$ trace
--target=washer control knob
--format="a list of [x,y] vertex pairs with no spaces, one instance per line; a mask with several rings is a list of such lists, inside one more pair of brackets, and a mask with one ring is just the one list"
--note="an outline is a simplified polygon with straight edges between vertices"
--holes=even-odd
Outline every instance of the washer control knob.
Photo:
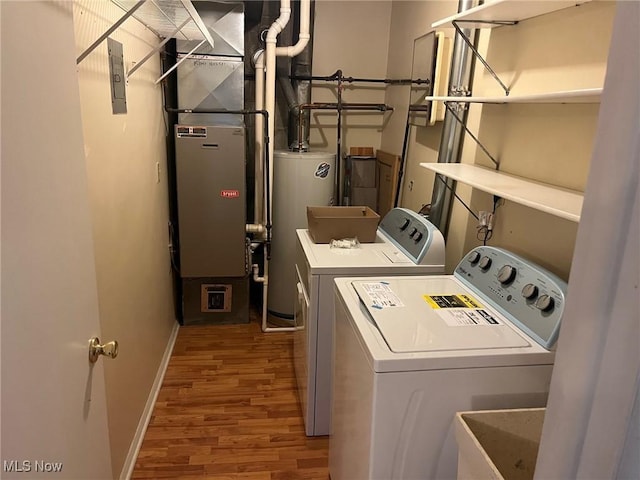
[[418,231],[416,227],[414,227],[409,234],[409,235],[412,239],[417,232]]
[[554,309],[554,300],[550,295],[544,294],[537,299],[534,306],[543,312],[548,312]]
[[531,283],[527,283],[523,288],[522,291],[522,295],[524,298],[528,300],[532,300],[536,298],[538,294],[538,287]]
[[505,265],[498,270],[497,278],[501,284],[505,285],[511,283],[515,279],[516,275],[516,268],[510,265]]
[[400,227],[400,230],[404,231],[404,230],[408,229],[407,228],[410,224],[410,219],[406,218],[405,218],[403,223]]
[[483,256],[479,262],[479,266],[482,270],[487,271],[490,267],[492,263],[492,259],[487,256]]
[[414,238],[415,243],[418,243],[423,237],[423,233],[421,233],[419,232]]
[[481,256],[479,252],[475,251],[468,256],[468,258],[469,262],[473,265],[476,265],[479,261]]

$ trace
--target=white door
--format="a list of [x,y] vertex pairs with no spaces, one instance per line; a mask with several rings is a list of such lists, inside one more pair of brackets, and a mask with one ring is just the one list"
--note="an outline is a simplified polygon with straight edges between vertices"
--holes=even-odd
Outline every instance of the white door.
[[80,104],[75,65],[75,49],[71,2],[37,2],[1,1],[0,6],[1,36],[1,235],[2,390],[1,411],[1,478],[28,478],[101,479],[112,478],[102,365],[104,361],[118,361],[103,358],[91,367],[88,358],[88,339],[99,334],[97,289],[80,114]]

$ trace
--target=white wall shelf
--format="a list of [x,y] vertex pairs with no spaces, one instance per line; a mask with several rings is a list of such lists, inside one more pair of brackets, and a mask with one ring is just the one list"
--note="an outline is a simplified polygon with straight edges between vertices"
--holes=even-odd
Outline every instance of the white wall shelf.
[[583,199],[583,193],[553,186],[474,165],[454,163],[421,163],[420,166],[480,190],[549,214],[575,222],[579,222]]
[[[186,40],[205,40],[213,47],[213,38],[190,0],[151,0],[146,2],[131,15],[161,38],[178,38]],[[133,0],[111,0],[125,12],[131,11],[137,2]]]
[[563,9],[586,3],[591,0],[494,0],[438,21],[432,24],[432,28],[453,27],[453,22],[464,22],[464,28],[491,28],[500,26],[507,22],[512,23],[517,22]]
[[589,88],[536,94],[522,95],[498,96],[487,97],[481,96],[429,96],[425,97],[425,101],[455,102],[462,103],[485,103],[496,104],[519,103],[547,103],[551,104],[574,103],[599,103],[602,88]]
[[443,19],[432,24],[433,28],[453,27],[477,58],[504,90],[506,95],[510,94],[509,89],[478,51],[469,35],[470,29],[479,28],[492,28],[507,25],[514,25],[520,21],[574,6],[591,1],[592,0],[491,0],[483,4]]
[[155,82],[158,83],[201,46],[207,43],[214,49],[214,41],[208,29],[190,0],[111,0],[114,4],[125,11],[124,15],[77,57],[76,63],[80,64],[89,54],[130,17],[134,18],[143,24],[157,35],[164,40],[139,61],[135,65],[127,74],[127,79],[150,58],[164,46],[167,41],[178,36],[188,40],[200,40],[200,44],[175,64]]

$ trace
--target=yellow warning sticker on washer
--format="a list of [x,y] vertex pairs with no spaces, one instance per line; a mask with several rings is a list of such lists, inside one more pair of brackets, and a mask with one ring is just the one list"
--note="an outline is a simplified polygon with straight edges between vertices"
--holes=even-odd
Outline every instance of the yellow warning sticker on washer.
[[501,325],[501,322],[487,311],[482,309],[477,309],[459,308],[457,309],[441,309],[436,311],[436,314],[442,318],[449,327],[469,326]]
[[469,295],[463,294],[450,294],[448,295],[423,295],[424,300],[434,309],[465,308],[470,308],[479,309],[484,308],[479,302]]

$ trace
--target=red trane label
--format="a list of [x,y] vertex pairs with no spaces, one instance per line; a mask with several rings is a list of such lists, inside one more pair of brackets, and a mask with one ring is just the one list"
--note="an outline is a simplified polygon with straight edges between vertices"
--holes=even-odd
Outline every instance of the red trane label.
[[239,190],[221,190],[220,195],[221,197],[226,198],[236,198],[240,197],[240,194]]

